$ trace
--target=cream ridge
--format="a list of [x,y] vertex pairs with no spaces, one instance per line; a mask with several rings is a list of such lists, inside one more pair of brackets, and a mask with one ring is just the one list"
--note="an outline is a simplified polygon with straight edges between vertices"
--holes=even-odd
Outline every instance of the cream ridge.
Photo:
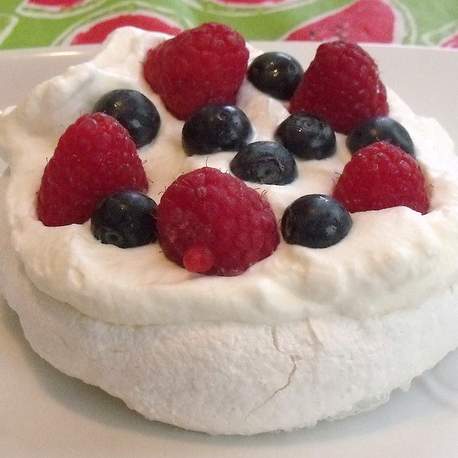
[[[108,323],[132,325],[170,324],[223,321],[270,325],[334,315],[363,319],[410,307],[416,307],[455,286],[458,278],[458,165],[451,139],[436,120],[416,116],[394,92],[388,90],[389,114],[408,130],[414,142],[417,156],[430,184],[431,206],[429,213],[422,215],[408,208],[402,207],[353,214],[353,226],[348,236],[336,245],[325,249],[313,249],[281,243],[273,254],[237,277],[215,277],[193,274],[167,260],[158,244],[128,249],[102,244],[92,236],[89,223],[59,227],[45,227],[36,217],[36,197],[45,165],[52,155],[60,134],[81,115],[92,111],[97,100],[109,90],[121,88],[137,89],[153,101],[161,115],[161,126],[158,137],[150,144],[139,150],[150,184],[149,195],[158,203],[164,190],[180,174],[207,165],[227,172],[234,152],[217,153],[209,156],[186,156],[181,145],[182,122],[173,117],[143,79],[142,64],[147,49],[166,39],[166,35],[126,28],[117,31],[95,60],[68,69],[64,74],[37,86],[26,100],[0,117],[0,154],[10,167],[6,196],[7,216],[14,248],[34,286],[56,300],[70,305],[85,315]],[[310,193],[331,194],[335,181],[350,158],[343,135],[338,134],[336,154],[329,159],[308,161],[297,159],[298,177],[292,184],[284,186],[248,184],[265,193],[279,222],[285,208],[297,198]],[[273,139],[275,128],[289,114],[282,103],[261,93],[245,80],[239,93],[237,105],[247,114],[255,130],[253,141]],[[250,48],[251,59],[260,53]]]

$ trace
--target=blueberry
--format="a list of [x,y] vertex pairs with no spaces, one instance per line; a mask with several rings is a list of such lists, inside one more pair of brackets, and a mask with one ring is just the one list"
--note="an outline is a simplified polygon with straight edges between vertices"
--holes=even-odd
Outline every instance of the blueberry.
[[284,212],[281,223],[281,229],[284,240],[288,243],[300,245],[311,248],[325,248],[336,244],[346,236],[351,228],[352,224],[352,220],[348,211],[337,201],[329,196],[318,194],[311,194],[299,198],[292,203]]
[[220,151],[236,151],[247,142],[252,133],[251,123],[244,112],[235,106],[229,105],[215,105],[211,104],[202,108],[195,113],[185,122],[182,132],[182,141],[184,149],[188,155],[205,155]]
[[329,124],[325,121],[310,115],[303,113],[297,113],[291,115],[279,125],[276,131],[276,138],[290,151],[297,156],[303,159],[323,159],[332,156],[336,149],[336,136]]
[[135,144],[139,148],[151,142],[157,135],[160,125],[160,116],[154,104],[146,97],[141,93],[135,90],[125,89],[117,89],[109,92],[99,99],[94,108],[94,112],[103,112],[117,119],[128,131]]
[[407,130],[399,123],[393,119],[388,117],[375,117],[364,122],[350,132],[346,142],[347,146],[352,153],[367,145],[380,141],[388,142],[399,147],[414,157],[414,144]]
[[123,191],[111,195],[99,203],[91,219],[91,230],[94,236],[103,243],[115,245],[121,248],[127,248],[139,246],[153,242],[157,239],[156,224],[156,213],[157,205],[151,198],[137,191]]
[[291,183],[297,177],[297,170],[294,158],[290,152],[279,143],[271,141],[258,141],[243,146],[232,160],[230,164],[230,168],[233,174],[242,180],[265,184],[283,185]]
[[249,67],[248,72],[248,80],[259,90],[281,100],[287,100],[291,98],[303,75],[303,69],[298,61],[288,54],[280,52],[267,52],[255,58]]

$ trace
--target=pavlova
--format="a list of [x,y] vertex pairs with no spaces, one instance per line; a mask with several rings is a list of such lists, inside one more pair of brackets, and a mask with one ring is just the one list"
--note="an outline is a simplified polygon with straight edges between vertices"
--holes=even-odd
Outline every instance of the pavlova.
[[386,402],[394,388],[407,388],[412,380],[458,346],[458,164],[450,138],[435,120],[417,117],[396,94],[383,86],[375,61],[358,45],[342,42],[323,43],[305,72],[295,59],[284,53],[261,53],[247,46],[239,34],[221,24],[206,24],[173,37],[129,28],[117,30],[95,60],[74,67],[35,88],[25,101],[0,116],[0,154],[9,166],[1,181],[1,244],[0,287],[10,306],[18,312],[26,337],[36,352],[64,373],[99,386],[148,418],[211,434],[250,434],[315,425],[318,420],[341,418]]

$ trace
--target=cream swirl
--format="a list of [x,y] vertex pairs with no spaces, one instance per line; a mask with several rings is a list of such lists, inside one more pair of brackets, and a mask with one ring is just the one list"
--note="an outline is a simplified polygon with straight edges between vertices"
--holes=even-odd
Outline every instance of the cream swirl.
[[[39,85],[23,103],[0,118],[0,153],[10,166],[10,177],[7,192],[7,209],[14,247],[23,263],[26,273],[38,289],[94,318],[113,323],[136,325],[220,321],[272,324],[331,314],[340,314],[360,319],[407,307],[414,307],[456,283],[458,276],[458,166],[451,139],[436,121],[416,116],[392,91],[388,91],[390,114],[409,130],[416,146],[417,157],[427,175],[431,188],[431,210],[426,216],[404,207],[353,214],[353,228],[347,237],[336,245],[325,249],[312,249],[281,243],[273,255],[255,265],[238,277],[212,277],[192,274],[167,260],[157,244],[124,250],[99,243],[91,234],[89,224],[47,228],[36,217],[36,195],[45,165],[63,131],[82,114],[91,111],[99,97],[114,88],[132,88],[141,91],[154,102],[161,115],[162,125],[157,139],[139,151],[151,184],[149,194],[158,202],[164,190],[179,174],[206,165],[228,171],[233,152],[187,157],[181,146],[181,130],[183,123],[170,115],[142,77],[142,61],[147,49],[165,39],[165,35],[125,28],[116,32],[103,50],[93,61],[70,68],[64,74]],[[297,161],[298,177],[292,184],[284,186],[251,185],[265,193],[278,219],[289,204],[300,196],[311,193],[331,193],[337,177],[350,157],[342,135],[338,135],[337,153],[333,157],[319,161]],[[259,92],[249,82],[244,82],[238,97],[238,105],[246,112],[255,129],[254,140],[272,139],[276,126],[289,115],[281,103]]]

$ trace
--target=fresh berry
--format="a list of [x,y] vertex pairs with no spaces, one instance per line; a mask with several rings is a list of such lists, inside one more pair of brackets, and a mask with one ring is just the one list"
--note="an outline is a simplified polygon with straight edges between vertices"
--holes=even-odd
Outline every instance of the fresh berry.
[[182,132],[182,141],[184,149],[188,155],[198,154],[203,155],[209,154],[220,151],[226,151],[237,150],[246,143],[252,132],[251,124],[244,112],[235,106],[231,105],[207,105],[196,112],[185,122]]
[[291,152],[300,158],[309,160],[314,159],[320,160],[332,156],[336,148],[336,137],[334,132],[327,122],[304,113],[297,113],[291,115],[278,126],[276,133],[276,138]]
[[117,89],[109,92],[99,99],[94,108],[94,112],[103,112],[117,119],[129,132],[137,147],[141,147],[151,142],[157,135],[160,125],[160,116],[154,104],[145,96],[141,93],[135,90],[125,89]]
[[249,54],[242,36],[225,25],[213,23],[207,23],[196,28],[185,31],[173,38],[166,41],[148,51],[144,65],[144,75],[151,88],[160,95],[168,110],[180,119],[186,119],[193,113],[204,106],[210,104],[235,104],[236,96],[246,74],[248,58]]
[[315,56],[291,100],[290,112],[294,113],[302,111],[316,116],[327,121],[335,131],[347,134],[358,125],[369,118],[386,115],[388,111],[385,88],[379,77],[377,65],[369,55],[358,45],[340,41],[337,41],[320,45]]
[[226,276],[239,275],[255,263],[271,255],[279,243],[279,237],[276,220],[271,208],[266,199],[237,178],[213,168],[205,167],[180,176],[167,189],[159,202],[157,225],[160,244],[165,254],[169,259],[193,272]]
[[146,191],[148,187],[147,178],[135,146],[127,130],[112,117],[102,113],[83,115],[66,130],[59,140],[53,156],[46,165],[38,194],[37,211],[39,219],[47,226],[60,226],[88,221],[100,200],[117,191],[128,190]]
[[331,197],[320,194],[311,194],[299,198],[292,203],[285,211],[282,218],[281,227],[283,238],[287,243],[300,245],[311,248],[325,248],[334,245],[344,238],[350,230],[352,225],[352,220],[350,215],[346,209],[337,201]]
[[358,151],[346,165],[336,184],[333,195],[338,200],[351,212],[356,212],[381,209],[399,206],[406,206],[423,214],[428,211],[429,203],[425,178],[416,160],[398,147],[384,142],[377,142],[363,148]]
[[413,142],[408,132],[400,123],[389,117],[376,117],[365,121],[361,124],[351,131],[346,141],[347,146],[352,153],[370,144],[380,141],[384,141],[390,143],[399,147],[414,157],[414,147]]
[[91,230],[94,236],[103,243],[115,245],[121,248],[127,248],[141,246],[157,240],[156,227],[156,211],[157,205],[153,200],[144,194],[136,191],[123,191],[112,194],[100,202],[91,218]]
[[297,176],[297,169],[295,160],[293,156],[287,149],[277,142],[269,141],[258,141],[243,146],[232,160],[230,164],[231,172],[239,178],[246,181],[264,184],[277,185],[285,185],[291,183]]
[[303,70],[299,62],[294,58],[288,54],[280,52],[267,52],[255,58],[248,68],[248,80],[259,90],[281,100],[287,100],[291,98],[299,83],[303,75]]

